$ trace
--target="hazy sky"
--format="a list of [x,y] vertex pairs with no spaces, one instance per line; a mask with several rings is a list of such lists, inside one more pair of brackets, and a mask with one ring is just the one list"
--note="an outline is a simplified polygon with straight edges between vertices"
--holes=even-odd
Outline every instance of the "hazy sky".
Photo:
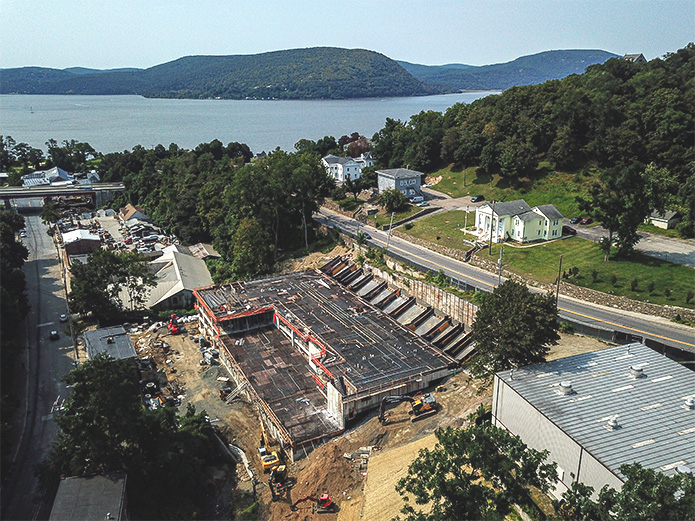
[[505,0],[429,0],[356,0],[348,2],[315,0],[0,0],[0,67],[41,66],[60,68],[75,66],[102,68],[125,67],[148,67],[187,55],[204,54],[249,54],[300,47],[327,46],[371,49],[396,59],[426,64],[462,63],[476,65],[505,62],[521,56],[554,49],[600,49],[620,54],[642,52],[648,60],[677,50],[695,39],[695,2],[691,0]]

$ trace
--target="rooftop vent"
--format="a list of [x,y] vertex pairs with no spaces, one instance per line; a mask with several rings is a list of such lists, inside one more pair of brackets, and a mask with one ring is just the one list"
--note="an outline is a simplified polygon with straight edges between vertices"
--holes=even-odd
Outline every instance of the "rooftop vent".
[[110,337],[107,337],[107,344],[114,344],[115,342],[113,337],[112,336],[108,336]]
[[640,378],[644,376],[644,372],[642,367],[636,366],[630,366],[629,371],[630,369],[630,375],[634,378]]
[[612,416],[608,421],[605,427],[609,430],[616,430],[620,428],[622,428],[621,427],[618,421],[617,416]]
[[569,395],[573,393],[574,392],[571,381],[561,381],[559,385],[559,390],[560,394],[565,395]]
[[690,397],[685,400],[683,407],[689,410],[695,410],[695,398],[691,397]]
[[685,465],[678,465],[676,468],[676,472],[680,474],[691,474],[694,472],[693,471],[689,466]]

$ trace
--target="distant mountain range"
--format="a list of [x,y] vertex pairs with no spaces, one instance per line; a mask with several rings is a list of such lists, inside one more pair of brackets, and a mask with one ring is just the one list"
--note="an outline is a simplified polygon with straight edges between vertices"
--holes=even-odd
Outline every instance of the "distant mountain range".
[[543,83],[552,79],[560,79],[572,74],[581,74],[590,65],[604,62],[619,55],[600,50],[554,50],[518,58],[510,62],[483,66],[474,66],[459,64],[453,64],[437,66],[427,66],[398,61],[398,63],[415,77],[429,85],[443,89],[466,90],[504,90],[513,86]]
[[367,50],[320,47],[279,51],[252,55],[208,56],[189,56],[146,69],[128,68],[103,70],[78,67],[59,69],[36,67],[0,69],[0,94],[54,94],[115,95],[134,94],[149,97],[175,98],[268,99],[335,99],[412,96],[456,92],[462,90],[503,90],[515,85],[534,84],[582,72],[589,65],[603,62],[617,55],[603,51],[587,50],[550,51],[523,57],[508,63],[483,66],[455,64],[429,66],[395,61],[379,53]]

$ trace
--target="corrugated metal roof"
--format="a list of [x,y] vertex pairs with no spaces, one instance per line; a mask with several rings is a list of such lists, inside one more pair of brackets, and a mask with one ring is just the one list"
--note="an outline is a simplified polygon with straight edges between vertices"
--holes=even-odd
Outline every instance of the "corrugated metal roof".
[[[685,399],[695,398],[695,373],[640,343],[634,343],[522,368],[498,373],[499,377],[539,411],[617,475],[623,477],[618,469],[622,464],[638,462],[647,467],[661,470],[667,474],[674,474],[676,465],[686,465],[695,470],[695,409],[687,409]],[[564,396],[560,391],[559,383],[571,381],[572,393]],[[606,425],[612,417],[616,417],[619,427],[613,431]],[[631,367],[641,368],[643,373],[639,378],[631,374]]]
[[409,170],[410,169],[399,168],[397,169],[392,169],[378,170],[376,174],[382,174],[388,177],[391,177],[395,179],[409,179],[414,177],[418,178],[424,175],[422,172]]

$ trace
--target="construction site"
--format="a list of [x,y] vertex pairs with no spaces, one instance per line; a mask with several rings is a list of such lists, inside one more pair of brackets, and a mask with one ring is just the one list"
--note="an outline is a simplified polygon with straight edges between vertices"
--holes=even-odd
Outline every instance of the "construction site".
[[341,433],[356,418],[378,408],[385,396],[414,394],[453,374],[466,350],[468,338],[465,327],[448,316],[440,316],[435,310],[356,265],[347,257],[335,257],[318,270],[296,272],[259,280],[197,289],[193,292],[197,300],[200,332],[219,350],[219,359],[231,375],[236,388],[229,394],[242,393],[256,408],[268,433],[278,441],[288,461],[299,460],[327,440]]
[[[236,472],[230,477],[223,462],[208,471],[218,493],[209,518],[223,519],[257,502],[259,510],[253,518],[299,520],[320,519],[347,521],[366,519],[387,521],[397,515],[403,501],[393,487],[422,448],[432,448],[436,442],[433,431],[440,427],[465,425],[467,415],[491,401],[491,391],[482,392],[466,373],[448,366],[471,355],[471,347],[465,331],[475,316],[475,306],[416,277],[417,273],[400,274],[370,266],[359,267],[337,248],[340,257],[318,258],[311,264],[293,266],[287,274],[261,280],[200,290],[208,306],[176,333],[162,324],[130,330],[139,356],[152,360],[158,369],[158,394],[145,385],[143,392],[169,403],[171,399],[184,411],[190,404],[205,412],[236,457]],[[341,375],[346,394],[338,397],[346,414],[342,419],[332,413],[328,401],[329,384],[337,391]],[[428,396],[436,402],[435,414],[418,414],[417,404],[428,404]],[[585,347],[576,336],[570,339],[579,350],[597,349],[595,340]],[[216,310],[215,316],[232,320],[214,320],[208,312]],[[162,403],[145,395],[154,408]],[[362,411],[349,418],[350,406]],[[568,344],[557,348],[566,355]],[[330,505],[320,498],[328,494]],[[437,372],[448,376],[435,379]]]

